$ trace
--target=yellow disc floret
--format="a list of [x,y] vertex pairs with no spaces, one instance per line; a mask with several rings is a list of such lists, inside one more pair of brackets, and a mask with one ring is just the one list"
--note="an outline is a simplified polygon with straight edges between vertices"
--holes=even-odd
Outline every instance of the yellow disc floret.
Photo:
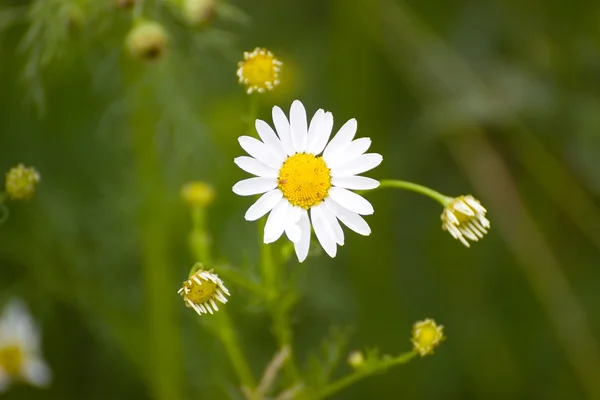
[[17,345],[11,345],[1,348],[0,349],[0,367],[8,374],[12,376],[20,376],[25,358],[24,351],[22,347]]
[[279,172],[278,185],[284,196],[292,205],[301,207],[305,209],[318,205],[328,196],[328,192],[331,186],[331,175],[330,170],[327,166],[322,157],[317,157],[311,154],[299,153],[288,158],[284,163]]
[[282,63],[274,57],[270,51],[262,48],[257,48],[251,52],[244,52],[244,60],[238,63],[238,67],[237,74],[239,78],[239,82],[247,86],[247,93],[251,93],[255,91],[261,93],[267,90],[272,90],[275,86],[279,84],[279,73]]

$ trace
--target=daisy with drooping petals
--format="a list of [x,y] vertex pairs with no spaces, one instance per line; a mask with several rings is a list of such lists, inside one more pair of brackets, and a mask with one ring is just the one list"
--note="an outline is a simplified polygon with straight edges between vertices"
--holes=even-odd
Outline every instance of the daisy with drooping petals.
[[51,371],[41,357],[41,349],[39,332],[26,307],[20,300],[13,299],[5,308],[0,319],[0,393],[7,389],[12,381],[26,382],[32,385],[42,387],[48,385],[51,379]]
[[306,260],[310,244],[311,225],[320,244],[330,257],[335,257],[338,245],[344,245],[344,234],[339,221],[361,235],[370,235],[371,229],[361,215],[373,214],[373,207],[365,198],[349,190],[364,190],[376,188],[380,184],[377,180],[357,175],[375,168],[382,162],[382,156],[374,153],[365,154],[372,142],[368,137],[353,140],[357,129],[357,120],[351,119],[344,124],[330,142],[333,123],[332,113],[319,109],[308,124],[305,107],[297,100],[292,103],[289,122],[283,111],[277,106],[273,107],[272,116],[276,132],[264,121],[256,119],[256,129],[261,140],[246,136],[239,137],[240,146],[251,156],[238,157],[234,161],[243,170],[256,176],[236,183],[233,187],[234,193],[243,196],[263,194],[246,212],[245,220],[254,221],[269,213],[264,232],[264,243],[272,243],[285,234],[294,245],[299,262]]

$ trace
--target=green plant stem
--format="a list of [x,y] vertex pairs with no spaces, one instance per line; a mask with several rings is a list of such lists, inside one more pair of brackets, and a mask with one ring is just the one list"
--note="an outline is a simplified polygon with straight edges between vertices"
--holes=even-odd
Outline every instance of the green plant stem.
[[225,279],[232,282],[236,285],[241,287],[262,298],[267,297],[262,286],[258,284],[253,282],[237,273],[237,271],[232,268],[228,266],[220,265],[216,265],[215,268],[219,275]]
[[256,388],[256,383],[250,367],[242,350],[235,329],[227,311],[224,307],[221,307],[219,311],[213,316],[216,326],[218,336],[223,345],[236,374],[242,385],[251,388]]
[[161,174],[161,167],[154,140],[156,122],[151,101],[154,97],[152,89],[145,85],[134,89],[131,100],[131,114],[130,127],[132,134],[132,144],[139,185],[139,234],[140,232],[142,273],[146,292],[146,303],[144,307],[147,311],[149,333],[147,347],[150,354],[149,382],[153,389],[155,398],[162,400],[176,400],[182,398],[181,387],[182,367],[181,356],[179,326],[176,320],[176,298],[173,294],[174,280],[170,273],[172,264],[169,255],[169,210],[166,192]]
[[277,268],[272,251],[272,244],[265,244],[263,241],[263,236],[266,223],[266,218],[263,218],[258,221],[258,232],[260,248],[260,265],[263,282],[263,285],[266,291],[267,298],[271,299],[271,300],[277,297]]
[[340,379],[329,384],[321,391],[311,398],[311,400],[317,400],[324,399],[331,396],[350,385],[364,378],[383,371],[394,366],[407,363],[415,357],[418,353],[411,351],[390,359],[384,360],[378,365],[361,369],[359,368],[354,372]]
[[[236,333],[236,329],[225,305],[213,316],[214,330],[224,347],[228,357],[238,378],[242,385],[250,388],[254,388],[256,384],[251,369],[243,351]],[[211,258],[210,239],[207,227],[206,209],[202,207],[192,207],[192,228],[190,246],[194,256],[202,265],[211,265]],[[238,274],[230,273],[224,273],[225,269],[219,269],[218,272],[222,277],[227,278]],[[189,274],[195,273],[198,269],[200,265],[194,265]],[[237,283],[241,282],[238,278]]]
[[384,188],[394,188],[407,190],[415,192],[424,195],[433,199],[440,203],[445,207],[453,198],[444,195],[436,191],[425,186],[410,182],[406,181],[398,180],[382,180],[379,187],[373,190]]

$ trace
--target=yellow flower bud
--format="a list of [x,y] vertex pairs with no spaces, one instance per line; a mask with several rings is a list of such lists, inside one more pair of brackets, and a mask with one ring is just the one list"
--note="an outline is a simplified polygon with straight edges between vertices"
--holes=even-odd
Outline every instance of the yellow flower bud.
[[183,186],[181,190],[181,196],[184,201],[190,206],[195,207],[206,207],[211,204],[215,197],[215,192],[212,186],[208,184],[203,182],[198,181],[196,182],[191,182]]
[[191,25],[195,26],[199,26],[204,24],[208,22],[215,16],[215,12],[216,0],[183,0],[182,10],[185,20]]
[[363,353],[360,351],[354,351],[349,354],[349,355],[347,360],[350,366],[351,366],[356,369],[360,367],[364,364],[365,360]]
[[18,200],[23,200],[31,198],[34,195],[36,186],[40,181],[40,174],[32,167],[26,167],[22,163],[7,172],[5,186],[7,194],[11,199]]
[[443,331],[443,325],[437,325],[435,321],[431,319],[428,319],[416,322],[413,327],[412,338],[411,340],[414,346],[414,350],[422,356],[433,354],[434,350],[445,338]]

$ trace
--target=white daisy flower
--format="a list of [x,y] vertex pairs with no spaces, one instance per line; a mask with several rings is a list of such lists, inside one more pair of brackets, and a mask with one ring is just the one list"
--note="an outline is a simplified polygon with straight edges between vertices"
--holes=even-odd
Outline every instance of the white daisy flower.
[[361,215],[371,215],[374,211],[372,205],[365,198],[349,190],[364,190],[376,188],[380,184],[377,180],[357,175],[375,168],[382,162],[382,156],[374,153],[365,154],[372,142],[368,137],[353,140],[357,129],[357,122],[354,118],[346,122],[329,143],[333,125],[333,115],[319,108],[308,125],[305,107],[297,100],[291,104],[290,121],[278,106],[273,107],[272,116],[277,133],[264,121],[256,119],[256,129],[261,140],[246,136],[239,137],[240,146],[251,156],[238,157],[234,161],[243,170],[256,176],[236,183],[233,187],[234,193],[243,196],[263,194],[246,212],[245,220],[254,221],[269,213],[264,232],[264,243],[273,243],[285,232],[288,239],[294,243],[296,254],[300,263],[306,259],[310,245],[311,225],[320,244],[330,257],[335,257],[338,245],[344,245],[344,234],[339,222],[361,235],[370,235],[371,229]]
[[21,301],[14,299],[6,307],[0,317],[0,392],[5,391],[11,383],[11,381],[26,382],[32,385],[42,387],[48,385],[51,379],[51,371],[42,358],[41,353],[40,336],[38,328],[29,313],[27,308]]

